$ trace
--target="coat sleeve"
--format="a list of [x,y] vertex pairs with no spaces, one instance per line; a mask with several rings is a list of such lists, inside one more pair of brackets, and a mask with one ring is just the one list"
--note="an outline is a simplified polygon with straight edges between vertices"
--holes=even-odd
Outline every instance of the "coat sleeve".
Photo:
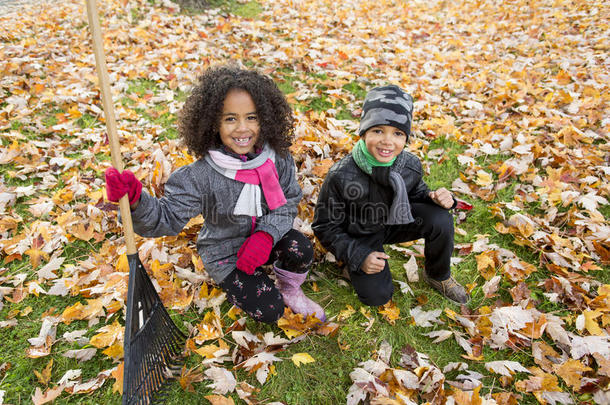
[[202,191],[197,188],[199,184],[195,182],[190,173],[189,167],[185,166],[172,173],[165,185],[165,192],[162,198],[155,198],[144,192],[136,209],[132,211],[132,217],[135,232],[144,237],[176,236],[191,218],[202,213],[202,202],[203,198]]
[[256,231],[263,231],[271,235],[275,245],[293,226],[294,220],[297,214],[298,205],[302,197],[302,191],[296,179],[296,167],[292,157],[289,153],[286,158],[278,158],[276,162],[280,185],[287,201],[284,205],[273,210],[257,219]]
[[315,235],[323,246],[336,256],[336,258],[347,264],[351,272],[362,272],[361,267],[366,257],[374,250],[346,232],[345,222],[348,214],[347,209],[347,203],[342,197],[338,187],[338,183],[332,174],[328,174],[321,188],[315,209],[314,220],[312,226]]

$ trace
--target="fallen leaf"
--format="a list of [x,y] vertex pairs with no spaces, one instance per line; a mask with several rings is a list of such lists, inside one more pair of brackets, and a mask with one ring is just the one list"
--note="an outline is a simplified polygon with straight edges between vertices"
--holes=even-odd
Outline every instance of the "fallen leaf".
[[41,389],[37,386],[34,394],[31,398],[34,405],[41,405],[53,401],[63,392],[64,388],[60,384],[60,386],[50,389],[49,389],[43,393]]
[[235,390],[236,385],[236,381],[234,375],[229,371],[223,368],[213,366],[204,371],[205,376],[213,381],[213,383],[208,385],[208,387],[212,388],[214,393],[224,395]]
[[53,359],[51,359],[47,365],[42,371],[43,372],[38,372],[37,370],[33,370],[34,373],[41,384],[47,386],[49,383],[51,377],[51,373],[53,364]]
[[230,397],[225,397],[221,395],[207,395],[203,397],[206,398],[213,405],[234,405],[234,400]]
[[298,367],[302,364],[310,363],[315,362],[315,359],[311,357],[308,353],[295,353],[291,358],[292,362]]
[[378,309],[379,313],[383,315],[386,320],[393,326],[399,318],[400,314],[400,310],[394,302],[391,300]]

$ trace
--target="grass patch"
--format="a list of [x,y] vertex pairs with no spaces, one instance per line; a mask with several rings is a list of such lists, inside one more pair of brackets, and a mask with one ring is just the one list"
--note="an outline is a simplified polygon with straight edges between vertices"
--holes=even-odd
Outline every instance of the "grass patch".
[[183,12],[190,15],[198,14],[207,9],[212,8],[219,8],[222,12],[235,15],[246,18],[256,18],[262,11],[262,5],[256,1],[250,1],[245,3],[241,3],[236,0],[178,0],[175,2],[180,5]]

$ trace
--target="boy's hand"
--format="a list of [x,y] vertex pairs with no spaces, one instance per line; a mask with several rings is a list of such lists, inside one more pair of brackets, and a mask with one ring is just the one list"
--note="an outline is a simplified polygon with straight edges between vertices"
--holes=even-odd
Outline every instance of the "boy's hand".
[[429,193],[429,197],[438,205],[446,209],[450,209],[453,207],[454,201],[452,194],[448,190],[444,188],[440,188],[440,189],[433,191]]
[[370,253],[364,261],[361,267],[362,271],[367,274],[375,274],[380,272],[384,269],[386,264],[386,260],[390,258],[387,254],[383,252],[379,252],[375,251],[375,252]]

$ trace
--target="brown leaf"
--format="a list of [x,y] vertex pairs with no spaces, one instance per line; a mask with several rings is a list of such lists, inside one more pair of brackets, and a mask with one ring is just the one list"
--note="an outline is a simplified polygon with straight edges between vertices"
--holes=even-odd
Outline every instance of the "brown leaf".
[[497,263],[497,252],[495,251],[489,250],[475,256],[477,263],[477,268],[480,274],[483,276],[485,280],[489,280],[495,275],[495,271]]
[[313,174],[318,177],[323,178],[326,174],[330,168],[335,162],[333,159],[324,159],[316,163],[312,170]]
[[549,345],[542,341],[535,341],[532,346],[532,353],[534,357],[534,361],[546,372],[550,373],[554,372],[554,368],[558,363],[562,362],[561,356]]
[[192,385],[194,383],[200,382],[204,380],[204,376],[202,372],[198,370],[198,366],[187,370],[185,365],[183,366],[181,374],[178,380],[183,390],[190,392],[196,392]]
[[579,391],[582,378],[584,373],[592,370],[591,368],[584,365],[579,361],[574,359],[570,359],[562,364],[555,367],[555,372],[570,386],[577,391]]
[[230,397],[223,397],[225,396],[214,394],[203,396],[213,405],[234,405],[234,400]]
[[53,363],[53,359],[51,359],[47,365],[42,371],[43,372],[38,372],[37,370],[33,370],[34,373],[38,379],[39,382],[44,385],[47,386],[50,380]]

